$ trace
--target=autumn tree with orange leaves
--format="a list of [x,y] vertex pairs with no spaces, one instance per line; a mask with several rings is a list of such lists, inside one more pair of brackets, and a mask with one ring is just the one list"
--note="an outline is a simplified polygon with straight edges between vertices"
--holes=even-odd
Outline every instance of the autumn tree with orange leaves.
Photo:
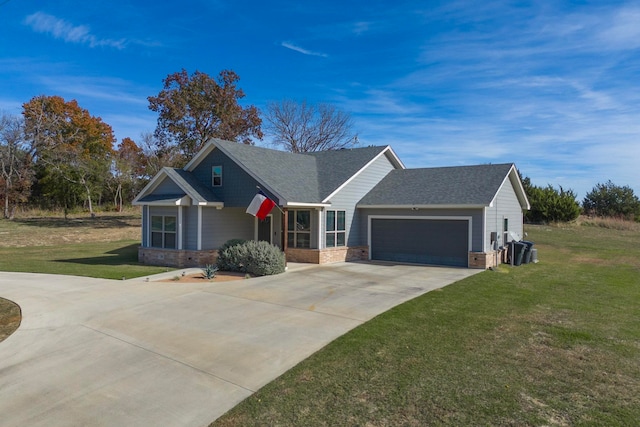
[[93,217],[93,196],[100,194],[105,180],[109,177],[113,153],[113,144],[115,140],[111,127],[100,118],[92,116],[74,100],[67,102],[59,96],[47,96],[42,95],[33,98],[22,106],[25,125],[25,139],[30,145],[39,181],[45,195],[51,197],[64,208],[65,215],[80,200],[86,201],[90,213]]

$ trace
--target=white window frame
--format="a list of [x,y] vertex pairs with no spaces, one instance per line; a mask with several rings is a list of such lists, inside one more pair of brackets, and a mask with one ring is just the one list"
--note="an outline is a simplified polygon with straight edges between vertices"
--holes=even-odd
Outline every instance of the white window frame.
[[[287,241],[288,246],[293,248],[310,249],[312,245],[311,240],[312,218],[312,210],[308,209],[295,209],[288,211],[287,232],[287,236],[293,236],[293,244],[289,244]],[[298,222],[296,220],[298,212],[309,212],[309,230],[297,230],[297,227],[294,227],[294,231],[289,229],[289,222],[293,214],[294,225]],[[308,236],[309,247],[302,247],[298,246],[298,235],[304,235]]]
[[[159,248],[164,249],[178,249],[178,217],[174,215],[151,215],[149,219],[150,236],[149,247]],[[162,237],[162,241],[161,246],[153,246],[153,233],[160,233]],[[153,230],[153,218],[162,218],[162,230]],[[166,247],[166,234],[174,234],[174,247]],[[171,231],[166,230],[167,218],[173,218],[175,226],[175,230]]]
[[[329,248],[332,247],[346,247],[346,210],[327,210],[325,214],[325,247]],[[338,226],[339,223],[338,218],[338,213],[342,213],[344,217],[343,225],[343,229],[339,231]],[[333,212],[333,230],[329,230],[329,226],[328,222],[329,218],[329,212]],[[338,244],[338,236],[339,234],[343,235],[343,244],[341,245]],[[333,235],[333,245],[330,245],[329,246],[327,236]]]
[[[212,187],[222,187],[223,183],[223,166],[221,165],[214,165],[216,166],[212,166]],[[219,178],[219,182],[217,185],[216,182],[216,178]],[[219,170],[219,174],[215,173],[218,168]]]

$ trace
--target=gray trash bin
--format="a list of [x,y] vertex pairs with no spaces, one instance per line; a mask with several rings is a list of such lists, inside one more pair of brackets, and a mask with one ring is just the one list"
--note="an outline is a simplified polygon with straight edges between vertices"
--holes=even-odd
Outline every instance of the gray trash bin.
[[513,246],[514,260],[513,265],[518,266],[522,265],[524,255],[527,245],[521,242],[512,242]]
[[524,244],[526,245],[525,250],[523,257],[522,264],[526,264],[531,262],[532,253],[532,249],[534,245],[534,243],[529,241],[521,241],[520,243]]

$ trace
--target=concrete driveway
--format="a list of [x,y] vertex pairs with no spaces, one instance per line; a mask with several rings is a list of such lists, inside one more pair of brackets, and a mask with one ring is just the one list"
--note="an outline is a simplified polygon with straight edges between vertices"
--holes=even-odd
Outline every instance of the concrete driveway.
[[138,280],[116,281],[65,276],[0,272],[0,296],[19,303],[23,312],[23,323],[17,331],[0,345],[0,410],[2,426],[46,425],[83,426],[203,426],[220,416],[261,387],[344,333],[392,307],[422,294],[475,274],[478,270],[415,266],[379,265],[368,263],[340,263],[323,266],[294,268],[282,275],[229,282],[199,284],[167,283]]

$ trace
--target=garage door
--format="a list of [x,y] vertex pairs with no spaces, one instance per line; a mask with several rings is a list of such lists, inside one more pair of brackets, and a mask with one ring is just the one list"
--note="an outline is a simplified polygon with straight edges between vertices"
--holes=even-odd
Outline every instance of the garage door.
[[469,221],[465,220],[431,219],[398,219],[372,218],[370,231],[371,241],[371,259],[375,260],[468,267]]

